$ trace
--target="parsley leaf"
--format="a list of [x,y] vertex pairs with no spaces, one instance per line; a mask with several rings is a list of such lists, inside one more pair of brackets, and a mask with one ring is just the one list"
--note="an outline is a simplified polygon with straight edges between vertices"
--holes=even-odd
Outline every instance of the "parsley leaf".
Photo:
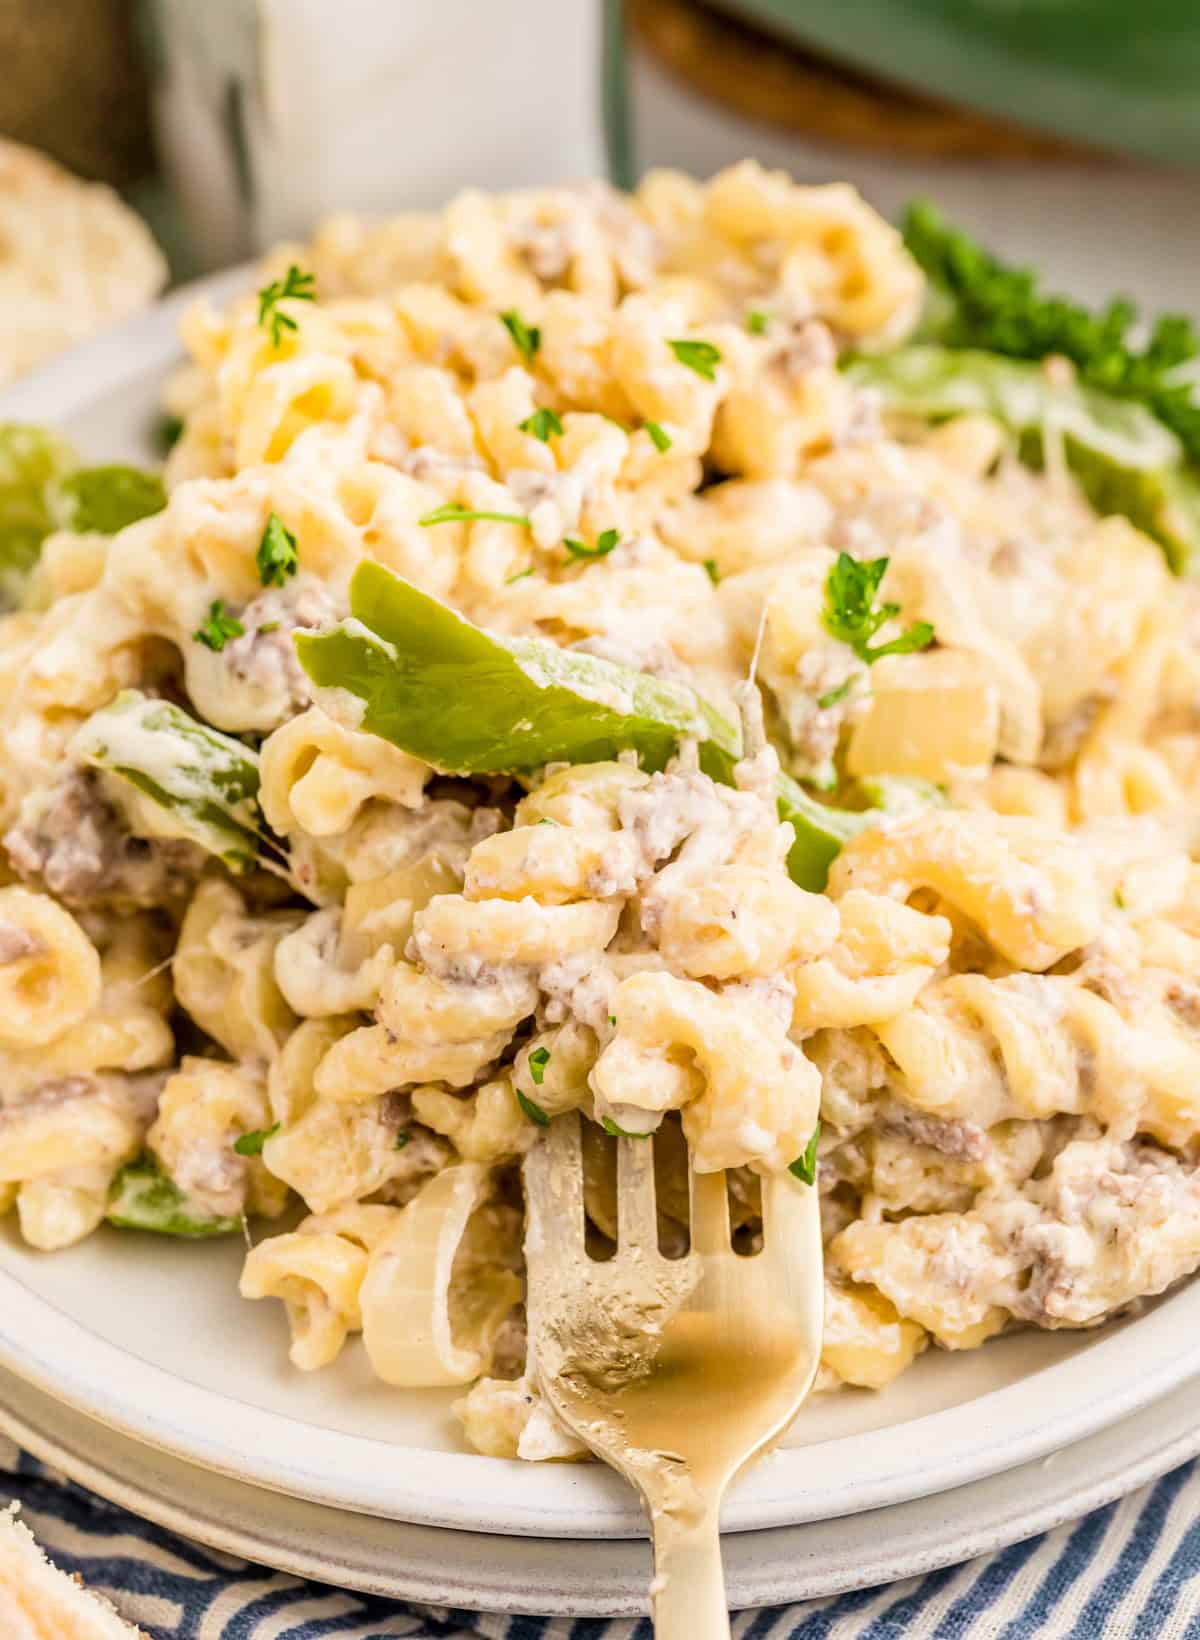
[[554,410],[544,407],[536,410],[527,418],[518,424],[518,429],[530,435],[547,444],[552,436],[562,436],[564,431],[563,424],[560,417]]
[[1200,340],[1188,316],[1161,314],[1147,330],[1139,347],[1130,342],[1139,325],[1136,307],[1126,299],[1115,299],[1096,312],[1068,298],[1042,294],[1035,271],[1002,262],[966,233],[950,224],[929,201],[915,200],[908,206],[903,227],[905,245],[943,298],[943,313],[933,316],[929,328],[935,338],[950,347],[978,348],[1018,359],[1039,360],[1055,354],[1071,361],[1081,381],[1116,396],[1141,402],[1179,438],[1190,460],[1200,461],[1200,410],[1190,382],[1179,380],[1179,368],[1200,355]]
[[764,310],[750,310],[745,317],[745,328],[752,335],[761,336],[766,334],[769,322],[769,316]]
[[855,681],[855,675],[851,674],[840,684],[818,697],[816,704],[819,710],[826,710],[839,703],[848,695]]
[[514,1089],[516,1100],[523,1113],[538,1126],[548,1127],[550,1123],[550,1118],[542,1108],[518,1089]]
[[181,437],[184,429],[184,421],[182,417],[165,412],[158,417],[154,431],[157,444],[164,453],[169,452]]
[[531,1076],[535,1084],[541,1086],[544,1081],[545,1069],[551,1058],[550,1052],[545,1047],[539,1047],[530,1054],[528,1061]]
[[272,346],[279,348],[284,330],[294,331],[298,329],[298,322],[293,316],[280,310],[278,304],[285,299],[311,301],[316,299],[315,276],[292,263],[282,279],[272,281],[258,291],[258,324],[270,331]]
[[506,578],[504,584],[510,585],[529,577],[534,574],[534,566],[530,565],[523,569],[514,573]]
[[703,340],[683,338],[685,339],[669,339],[668,345],[680,363],[693,371],[707,381],[715,381],[715,367],[721,360],[721,352],[711,343]]
[[281,1123],[277,1122],[268,1128],[244,1133],[234,1142],[233,1149],[240,1156],[251,1157],[261,1155],[265,1141],[279,1131]]
[[636,1139],[649,1139],[653,1137],[653,1131],[641,1132],[636,1132],[624,1129],[609,1117],[601,1117],[601,1124],[605,1132],[612,1136]]
[[827,577],[825,607],[822,618],[825,628],[834,638],[847,644],[859,659],[869,665],[886,655],[910,653],[924,648],[935,638],[932,626],[926,621],[917,621],[895,640],[872,647],[869,641],[879,629],[899,612],[899,606],[893,603],[875,604],[875,597],[889,563],[886,557],[868,561],[856,559],[841,551]]
[[821,1126],[819,1119],[804,1151],[789,1167],[789,1172],[806,1184],[812,1186],[816,1180],[817,1149]]
[[245,630],[243,624],[234,617],[226,614],[223,600],[217,599],[211,603],[207,617],[200,627],[193,634],[193,638],[215,652],[221,652],[229,640],[242,636]]
[[702,561],[702,566],[705,570],[711,582],[715,585],[719,584],[721,578],[717,560],[714,558],[709,558]]
[[664,453],[671,448],[672,440],[661,425],[655,421],[646,421],[644,426],[655,447],[660,453]]
[[541,327],[527,325],[515,309],[501,312],[499,316],[527,367],[531,366],[541,344]]
[[394,1149],[398,1151],[403,1149],[410,1143],[410,1134],[406,1131],[399,1131],[396,1136]]
[[459,503],[447,503],[417,520],[421,526],[426,527],[447,522],[468,522],[486,520],[511,523],[527,528],[531,527],[531,521],[527,516],[486,510],[473,510]]
[[284,585],[288,579],[298,572],[298,559],[296,537],[284,525],[276,513],[271,512],[256,551],[256,563],[261,584],[265,587]]
[[620,539],[618,530],[611,528],[601,532],[594,545],[590,547],[578,539],[564,537],[564,544],[570,556],[579,559],[589,560],[602,558],[608,555],[618,546]]

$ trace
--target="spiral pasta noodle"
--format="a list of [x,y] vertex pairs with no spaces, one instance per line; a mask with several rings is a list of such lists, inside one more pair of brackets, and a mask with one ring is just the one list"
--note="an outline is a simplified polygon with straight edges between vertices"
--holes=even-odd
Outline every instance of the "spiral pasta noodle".
[[[758,1246],[763,1176],[788,1171],[820,1192],[827,1256],[822,1387],[884,1388],[925,1350],[972,1348],[1011,1326],[1088,1327],[1200,1266],[1200,593],[1163,558],[1181,524],[1135,436],[1143,406],[1118,404],[1091,452],[1108,486],[1071,464],[1093,390],[1017,360],[943,359],[958,397],[930,412],[883,389],[913,364],[925,280],[898,234],[845,184],[803,185],[747,161],[704,182],[653,170],[628,197],[602,185],[461,194],[444,208],[370,223],[341,215],[265,260],[259,292],[183,316],[187,362],[167,390],[183,430],[164,468],[167,505],[108,533],[37,500],[48,518],[0,622],[0,1206],[34,1247],[64,1248],[106,1223],[170,1237],[247,1236],[241,1293],[281,1305],[293,1364],[309,1372],[355,1352],[396,1388],[455,1387],[466,1440],[480,1452],[539,1461],[580,1455],[543,1398],[523,1319],[521,1163],[560,1115],[581,1113],[590,1247],[617,1235],[615,1136],[653,1147],[664,1252],[687,1246],[688,1168],[726,1174],[737,1250]],[[1019,423],[970,374],[1013,369],[1042,420]]]

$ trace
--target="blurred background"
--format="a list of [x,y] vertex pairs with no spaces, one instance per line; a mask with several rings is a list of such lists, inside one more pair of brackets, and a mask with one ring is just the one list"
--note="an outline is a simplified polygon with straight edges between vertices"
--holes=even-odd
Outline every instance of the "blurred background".
[[[892,215],[915,193],[932,195],[974,232],[1089,298],[1127,289],[1149,305],[1194,308],[1191,271],[1200,248],[1200,8],[1188,0],[956,0],[465,0],[0,0],[0,137],[42,151],[80,177],[113,185],[150,226],[177,280],[243,260],[278,238],[300,236],[335,208],[376,213],[439,202],[466,184],[494,188],[606,175],[626,185],[649,166],[674,165],[701,175],[749,154],[812,181],[846,177]],[[16,247],[5,194],[19,186],[0,163],[0,288]],[[20,175],[23,210],[34,184]]]

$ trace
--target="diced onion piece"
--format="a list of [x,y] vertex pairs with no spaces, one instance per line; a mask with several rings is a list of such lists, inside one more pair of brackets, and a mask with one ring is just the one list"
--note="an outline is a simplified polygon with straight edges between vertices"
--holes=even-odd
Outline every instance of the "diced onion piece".
[[871,670],[872,697],[865,715],[855,728],[848,753],[848,770],[855,776],[890,774],[940,781],[989,769],[996,755],[1000,723],[1000,697],[987,662],[968,651],[947,649],[912,655],[884,657]]
[[387,1383],[402,1387],[433,1387],[467,1383],[485,1370],[494,1336],[505,1316],[521,1295],[520,1280],[509,1270],[482,1262],[473,1264],[470,1281],[450,1285],[456,1257],[469,1238],[469,1222],[487,1195],[490,1173],[482,1164],[463,1163],[436,1174],[404,1209],[398,1221],[373,1250],[360,1296],[364,1343],[374,1371]]

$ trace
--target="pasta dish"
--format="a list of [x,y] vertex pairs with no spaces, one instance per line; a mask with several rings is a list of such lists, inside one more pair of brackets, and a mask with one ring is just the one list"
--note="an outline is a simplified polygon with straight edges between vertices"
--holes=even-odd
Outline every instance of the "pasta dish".
[[182,325],[189,360],[167,390],[164,472],[88,466],[49,429],[0,426],[0,1212],[34,1248],[64,1249],[99,1228],[246,1239],[242,1294],[282,1302],[297,1368],[328,1365],[356,1334],[377,1376],[396,1387],[458,1386],[465,1439],[481,1453],[538,1459],[580,1450],[539,1398],[523,1326],[521,1158],[561,1113],[584,1112],[588,1230],[598,1257],[615,1236],[615,1134],[654,1145],[663,1252],[687,1247],[686,1168],[727,1171],[738,1250],[755,1252],[761,1176],[785,1170],[821,1193],[826,1242],[826,1330],[819,1387],[883,1388],[927,1348],[970,1349],[1013,1326],[1088,1327],[1183,1278],[1200,1263],[1200,598],[1186,573],[1195,555],[1200,416],[1176,378],[1187,326],[1163,319],[1137,352],[1122,305],[1097,316],[1052,300],[919,206],[901,236],[845,185],[802,186],[746,163],[703,183],[656,171],[629,198],[603,186],[457,198],[440,214],[328,222],[308,246],[283,246],[226,313],[196,306]]

